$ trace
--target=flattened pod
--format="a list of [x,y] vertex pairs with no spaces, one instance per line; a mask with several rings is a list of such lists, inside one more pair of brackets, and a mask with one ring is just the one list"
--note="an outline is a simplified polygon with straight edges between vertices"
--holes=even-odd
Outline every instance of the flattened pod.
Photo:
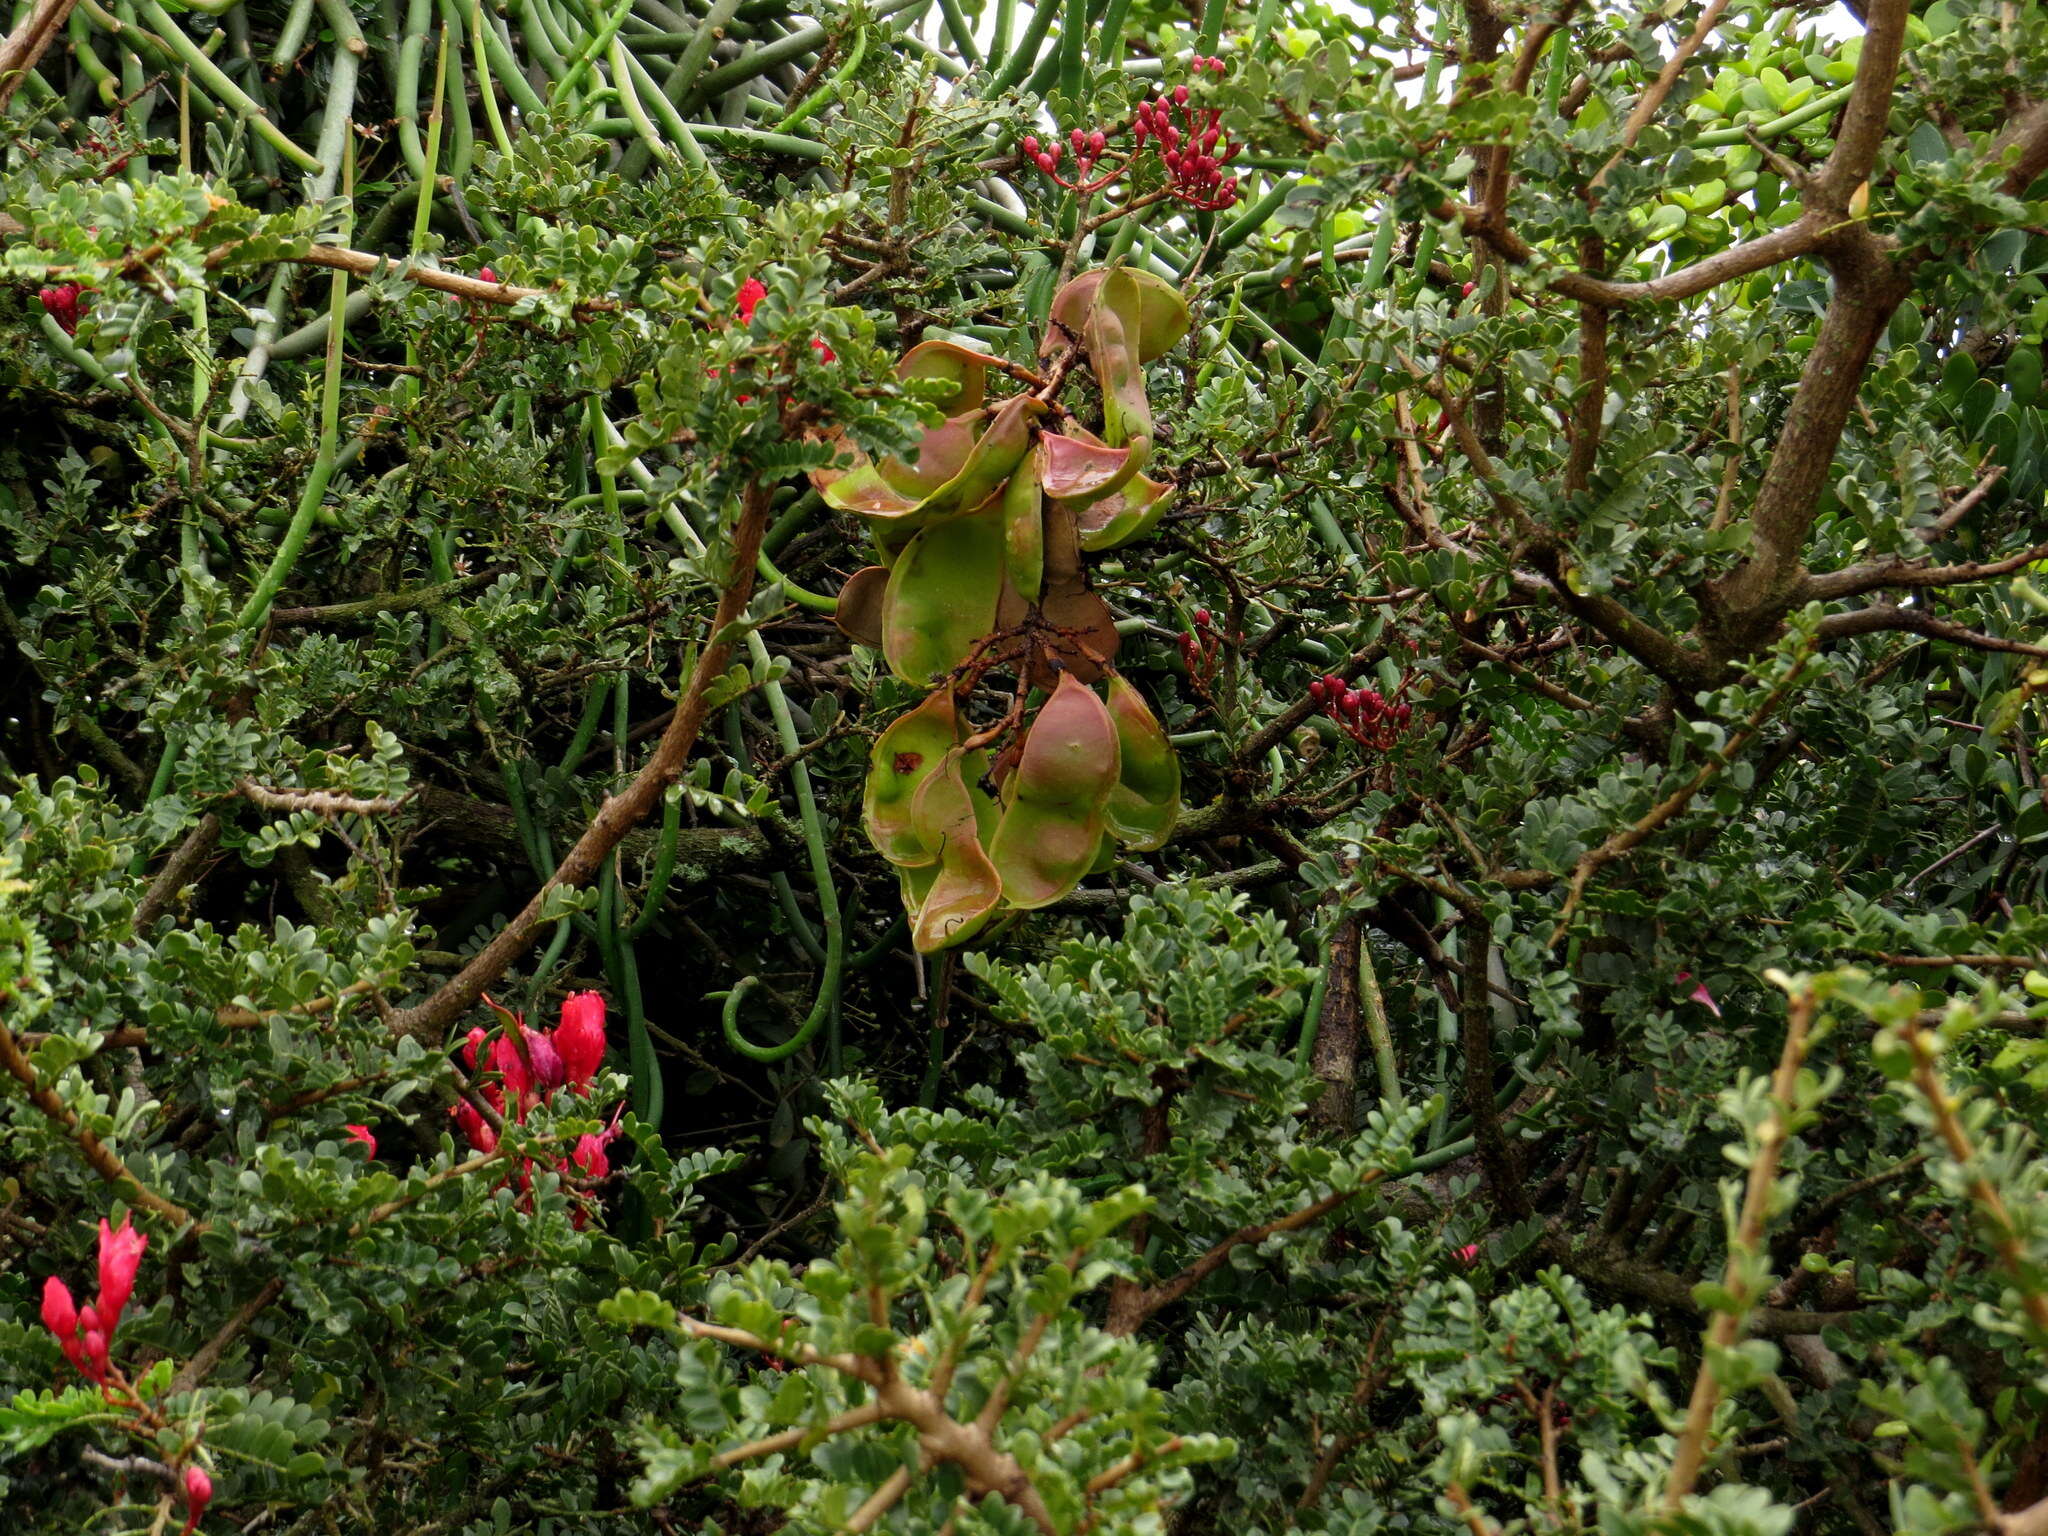
[[890,572],[883,613],[883,649],[894,674],[906,681],[922,685],[958,666],[993,628],[1005,572],[1004,530],[997,507],[973,515],[930,524],[910,541]]
[[1110,296],[1124,288],[1129,274],[1119,271],[1105,277],[1101,300],[1090,312],[1085,336],[1090,363],[1103,393],[1104,438],[1111,446],[1129,446],[1128,473],[1136,473],[1149,457],[1153,428],[1143,369]]
[[1104,497],[1076,512],[1080,547],[1089,553],[1113,550],[1150,534],[1171,504],[1176,487],[1140,474],[1132,476],[1116,495]]
[[988,355],[954,342],[934,338],[920,343],[904,354],[897,367],[899,379],[945,379],[957,385],[956,394],[938,404],[951,416],[978,410],[983,404]]
[[1105,807],[1106,824],[1116,838],[1136,850],[1151,850],[1165,845],[1180,811],[1181,772],[1178,757],[1163,727],[1137,689],[1119,674],[1109,678],[1107,708],[1117,731],[1120,761],[1119,780]]
[[882,647],[882,619],[889,571],[883,566],[869,566],[855,572],[841,588],[834,614],[835,623],[842,633],[855,642],[877,649]]
[[1064,675],[1029,729],[1020,759],[1004,786],[1007,804],[988,850],[1008,906],[1026,910],[1045,906],[1063,897],[1086,873],[1097,856],[1105,827],[1104,808],[1118,778],[1119,756],[1115,726],[1100,698],[1070,675]]
[[1135,471],[1130,448],[1111,448],[1077,427],[1070,435],[1042,432],[1038,442],[1035,465],[1040,483],[1049,497],[1082,505],[1104,498],[1123,488]]
[[935,864],[938,854],[917,835],[912,818],[916,793],[959,741],[957,712],[951,689],[939,689],[883,730],[871,751],[863,798],[863,825],[876,849],[889,861],[903,868]]
[[[1123,269],[1131,284],[1108,297],[1117,308],[1126,333],[1134,342],[1140,362],[1151,362],[1167,353],[1187,332],[1191,317],[1181,294],[1157,275],[1136,269]],[[1076,337],[1081,337],[1090,309],[1103,299],[1103,283],[1110,273],[1105,268],[1074,277],[1055,297],[1049,316]],[[1059,332],[1050,326],[1039,354],[1046,357],[1058,346]]]
[[1043,500],[1039,484],[1028,466],[1020,466],[1005,487],[1002,503],[1008,584],[1029,602],[1037,601],[1044,587],[1045,561],[1045,538]]
[[919,953],[930,954],[972,938],[994,913],[1002,898],[1002,884],[982,844],[980,832],[985,799],[967,780],[959,748],[952,749],[918,792],[914,819],[925,842],[938,850],[938,875],[926,890],[912,919],[913,946]]

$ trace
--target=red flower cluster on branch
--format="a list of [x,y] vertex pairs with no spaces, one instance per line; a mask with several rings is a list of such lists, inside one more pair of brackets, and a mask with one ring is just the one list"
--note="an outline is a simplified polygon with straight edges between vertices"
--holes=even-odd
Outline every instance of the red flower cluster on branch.
[[[1057,184],[1084,195],[1099,191],[1121,178],[1148,144],[1152,144],[1168,177],[1167,191],[1173,198],[1194,209],[1214,211],[1233,206],[1238,200],[1238,180],[1223,173],[1243,148],[1222,132],[1220,108],[1194,106],[1188,85],[1181,84],[1165,95],[1140,103],[1128,128],[1132,142],[1131,151],[1098,176],[1095,169],[1107,153],[1110,134],[1102,128],[1069,130],[1064,137],[1042,142],[1033,134],[1019,140],[1023,156]],[[1226,68],[1221,57],[1195,55],[1191,64],[1197,75],[1208,72],[1221,76]],[[1072,175],[1062,168],[1071,152]]]
[[[565,1087],[576,1096],[587,1097],[606,1048],[604,1001],[599,994],[584,991],[565,998],[556,1029],[544,1032],[527,1027],[523,1017],[484,997],[503,1022],[496,1034],[480,1025],[470,1028],[461,1053],[469,1070],[486,1074],[477,1091],[498,1115],[522,1124],[534,1107],[550,1102],[557,1091]],[[604,1178],[611,1172],[606,1148],[616,1137],[622,1104],[604,1132],[582,1136],[569,1156],[556,1161],[555,1171],[567,1178],[574,1168],[593,1181]],[[468,1143],[480,1153],[495,1151],[499,1140],[491,1125],[471,1102],[462,1098],[450,1111]],[[530,1183],[530,1164],[523,1163],[518,1177],[522,1191]],[[582,1211],[574,1217],[582,1225]]]
[[1381,752],[1392,750],[1409,724],[1413,712],[1405,698],[1410,682],[1405,676],[1392,698],[1385,697],[1362,678],[1352,687],[1335,674],[1328,674],[1309,684],[1309,695],[1360,747]]
[[80,320],[80,301],[86,290],[75,281],[41,288],[38,296],[43,308],[67,334],[75,334]]
[[148,1245],[148,1237],[135,1231],[130,1217],[116,1230],[103,1217],[100,1226],[97,1297],[92,1303],[79,1308],[69,1288],[54,1274],[45,1281],[41,1318],[74,1368],[104,1389],[109,1379],[109,1344],[132,1293],[139,1264]]

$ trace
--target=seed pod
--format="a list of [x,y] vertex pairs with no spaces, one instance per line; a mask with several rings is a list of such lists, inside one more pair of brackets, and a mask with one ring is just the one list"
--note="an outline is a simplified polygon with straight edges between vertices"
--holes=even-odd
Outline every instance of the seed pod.
[[1043,499],[1038,477],[1031,465],[1022,465],[1013,473],[1002,494],[1001,513],[1003,520],[1007,582],[1028,602],[1036,602],[1043,591],[1045,558]]
[[1139,691],[1119,674],[1109,678],[1107,708],[1116,729],[1119,751],[1119,779],[1104,809],[1109,832],[1133,849],[1148,850],[1164,846],[1180,811],[1181,772],[1178,758],[1165,731]]
[[890,573],[883,609],[883,648],[893,673],[907,682],[925,684],[965,662],[977,642],[993,628],[1005,567],[1004,529],[999,506],[993,504],[974,514],[932,523],[912,538]]
[[1105,827],[1104,809],[1118,782],[1120,759],[1116,727],[1103,703],[1089,687],[1065,675],[1030,727],[1019,763],[1004,786],[1008,802],[989,847],[989,856],[1002,881],[1003,896],[1009,906],[1029,911],[1058,901],[1084,876],[1095,858]]
[[870,768],[863,790],[863,828],[878,851],[889,861],[905,868],[934,864],[938,854],[917,835],[912,815],[917,792],[960,738],[956,704],[951,689],[939,689],[880,733],[870,753]]
[[842,633],[855,642],[877,649],[882,648],[882,618],[889,572],[885,566],[866,566],[852,575],[840,590],[834,615],[835,623]]
[[[995,820],[995,806],[970,782],[960,748],[950,749],[919,790],[914,803],[913,820],[920,840],[937,851],[938,871],[913,912],[913,946],[920,954],[930,954],[972,938],[995,911],[1004,894],[1001,882],[983,846],[984,825]],[[972,766],[978,774],[982,754],[974,753]]]

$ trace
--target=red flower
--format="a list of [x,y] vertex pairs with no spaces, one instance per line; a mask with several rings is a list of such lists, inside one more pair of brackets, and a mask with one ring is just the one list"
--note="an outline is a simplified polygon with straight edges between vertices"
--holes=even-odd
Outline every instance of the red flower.
[[610,1135],[586,1134],[578,1140],[570,1159],[589,1179],[596,1180],[606,1178],[611,1170],[605,1147]]
[[378,1151],[376,1139],[368,1127],[358,1124],[347,1124],[344,1128],[349,1138],[361,1142],[366,1148],[366,1158],[375,1159]]
[[85,1358],[80,1338],[79,1311],[67,1286],[53,1274],[46,1280],[41,1311],[42,1321],[56,1339],[67,1359],[82,1373],[86,1372]]
[[211,1500],[213,1490],[210,1478],[203,1468],[194,1463],[188,1465],[184,1473],[183,1486],[188,1505],[188,1515],[180,1536],[189,1536],[197,1526]]
[[466,1065],[473,1071],[476,1067],[479,1054],[487,1041],[488,1033],[482,1026],[473,1026],[468,1032],[463,1050]]
[[527,1061],[540,1098],[545,1098],[565,1081],[563,1061],[549,1035],[526,1028],[521,1025]]
[[1478,1244],[1474,1243],[1465,1245],[1454,1250],[1454,1255],[1460,1263],[1468,1267],[1476,1263],[1480,1255],[1480,1248]]
[[570,995],[562,1005],[560,1021],[552,1037],[568,1083],[582,1093],[601,1066],[606,1045],[604,1000],[597,992],[583,992]]
[[489,1066],[498,1073],[506,1088],[523,1101],[530,1095],[533,1077],[521,1052],[509,1035],[501,1034],[492,1043],[489,1058]]
[[148,1244],[148,1237],[133,1230],[132,1218],[124,1218],[123,1226],[115,1231],[103,1217],[100,1223],[98,1315],[105,1333],[110,1336],[118,1326],[120,1315],[132,1294],[137,1269]]
[[[1706,1008],[1718,1019],[1722,1018],[1722,1012],[1705,983],[1697,982],[1688,996],[1688,1000],[1698,1003]],[[1675,972],[1674,980],[1679,984],[1694,980],[1691,972],[1682,969]]]
[[750,324],[756,309],[767,293],[765,285],[757,278],[750,277],[742,285],[735,298],[736,313],[742,324]]
[[497,1144],[496,1134],[475,1107],[467,1099],[458,1099],[451,1112],[465,1138],[474,1149],[485,1154],[494,1151]]
[[75,1342],[78,1328],[78,1311],[72,1294],[61,1279],[54,1275],[46,1278],[41,1312],[42,1322],[61,1343]]

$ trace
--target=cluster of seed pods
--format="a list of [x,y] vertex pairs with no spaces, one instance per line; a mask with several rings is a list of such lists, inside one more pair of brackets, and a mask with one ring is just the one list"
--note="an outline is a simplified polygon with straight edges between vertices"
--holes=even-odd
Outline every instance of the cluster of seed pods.
[[[1096,169],[1107,152],[1110,135],[1101,128],[1068,130],[1064,142],[1056,136],[1042,143],[1034,134],[1019,140],[1023,156],[1054,182],[1084,195],[1097,192],[1117,181],[1151,142],[1168,177],[1167,190],[1175,199],[1195,209],[1211,211],[1232,207],[1238,200],[1238,178],[1225,175],[1225,168],[1235,160],[1243,146],[1226,138],[1221,127],[1221,108],[1194,106],[1187,84],[1139,104],[1129,126],[1132,150],[1097,176]],[[1223,74],[1226,66],[1220,57],[1195,55],[1192,60],[1193,72]],[[1071,151],[1073,170],[1070,176],[1063,167]]]
[[842,442],[850,462],[812,476],[826,503],[866,520],[879,560],[851,577],[839,596],[837,622],[849,637],[880,650],[896,676],[934,691],[882,733],[872,751],[862,814],[872,843],[897,868],[917,950],[929,954],[970,940],[1002,913],[1046,907],[1113,860],[1117,846],[1151,850],[1164,844],[1179,813],[1180,767],[1164,729],[1137,689],[1113,670],[1119,639],[1109,608],[1089,586],[1081,557],[1145,537],[1164,513],[1173,488],[1144,474],[1154,436],[1142,369],[1185,335],[1189,314],[1179,294],[1155,277],[1122,269],[1080,275],[1055,296],[1043,355],[1079,350],[1101,387],[1102,432],[1086,430],[1056,399],[1072,357],[1062,357],[1040,388],[997,402],[988,400],[989,357],[952,341],[924,341],[900,361],[899,376],[949,382],[948,419],[926,433],[914,458],[870,461]]

